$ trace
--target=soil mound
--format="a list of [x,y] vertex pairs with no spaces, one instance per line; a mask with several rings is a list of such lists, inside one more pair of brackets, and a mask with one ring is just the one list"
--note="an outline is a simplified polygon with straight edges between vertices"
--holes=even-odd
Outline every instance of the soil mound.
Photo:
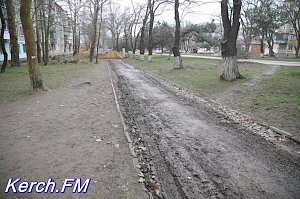
[[124,58],[119,52],[115,51],[110,51],[108,52],[107,52],[103,54],[99,54],[98,57],[98,58],[103,59],[122,59]]
[[77,58],[88,58],[89,56],[89,51],[85,50],[85,51],[78,52],[75,56]]

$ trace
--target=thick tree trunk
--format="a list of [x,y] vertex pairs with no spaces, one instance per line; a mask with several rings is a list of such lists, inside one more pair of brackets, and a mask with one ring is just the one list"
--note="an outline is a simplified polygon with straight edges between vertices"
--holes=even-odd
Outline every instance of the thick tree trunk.
[[236,42],[240,24],[239,20],[240,16],[241,4],[241,0],[233,0],[233,16],[231,17],[229,16],[228,9],[228,0],[222,0],[221,3],[221,10],[224,33],[223,39],[221,44],[222,54],[223,59],[222,59],[220,79],[227,81],[231,81],[242,77],[239,72],[239,70],[237,65],[237,61],[236,52],[237,54]]
[[153,55],[152,57],[153,51],[153,31],[154,19],[155,15],[154,14],[154,2],[153,2],[150,8],[150,16],[149,31],[149,36],[148,51],[148,61],[151,62],[153,61]]
[[183,68],[182,59],[180,53],[180,21],[178,7],[179,9],[179,0],[175,0],[175,24],[176,22],[175,29],[175,38],[174,47],[172,48],[175,59],[174,65],[173,67],[174,69],[178,69]]
[[239,78],[240,74],[239,73],[237,62],[237,57],[235,56],[230,56],[226,57],[223,57],[222,62],[221,69],[222,73],[221,78],[228,81],[233,80]]
[[93,3],[97,4],[93,6],[95,6],[93,17],[92,24],[93,30],[92,28],[91,42],[91,46],[90,50],[89,61],[92,62],[93,60],[95,49],[97,34],[97,27],[98,15],[100,8],[99,4],[99,0],[98,0]]
[[[1,71],[0,72],[3,73],[4,73],[6,68],[8,59],[8,55],[5,47],[4,32],[6,28],[6,23],[3,12],[2,7],[0,9],[0,16],[1,22],[2,26],[1,24],[0,42],[2,52],[4,56],[4,59],[1,67]],[[2,1],[1,4],[2,6]]]
[[26,46],[26,50],[28,63],[28,68],[31,85],[32,89],[36,90],[40,89],[45,90],[41,74],[38,67],[37,59],[36,46],[35,41],[34,30],[30,14],[32,2],[32,0],[21,0],[20,10],[20,14],[22,26],[23,28]]
[[6,0],[7,11],[7,15],[8,27],[10,36],[11,54],[11,66],[14,67],[20,67],[19,52],[19,47],[17,33],[16,29],[15,14],[15,9],[12,0]]

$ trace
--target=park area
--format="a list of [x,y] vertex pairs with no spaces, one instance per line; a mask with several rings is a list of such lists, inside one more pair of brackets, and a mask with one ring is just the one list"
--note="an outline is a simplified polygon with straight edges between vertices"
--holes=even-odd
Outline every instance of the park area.
[[[2,194],[8,178],[12,177],[29,180],[53,178],[60,186],[63,179],[73,175],[92,180],[88,194],[78,194],[79,197],[99,198],[194,198],[201,195],[205,198],[209,196],[239,198],[254,195],[259,198],[274,198],[274,193],[281,197],[294,197],[297,193],[299,174],[295,173],[298,162],[299,146],[294,142],[265,128],[265,124],[273,125],[299,137],[299,92],[300,88],[299,67],[265,65],[253,63],[239,63],[239,69],[244,78],[231,82],[219,81],[218,70],[221,61],[215,60],[183,57],[184,69],[173,69],[174,58],[165,56],[153,56],[153,62],[134,60],[132,55],[125,59],[100,59],[99,64],[89,63],[85,57],[77,58],[63,56],[53,60],[46,66],[40,66],[47,91],[31,91],[28,75],[27,64],[23,62],[22,67],[8,67],[5,73],[0,74],[0,120],[1,130],[0,157],[1,179],[0,184]],[[67,198],[74,197],[74,193],[68,192],[62,195],[54,194],[53,198]],[[40,195],[28,194],[25,198],[49,198],[48,194]],[[271,166],[281,172],[275,175],[267,169]],[[242,118],[244,114],[251,118],[246,121],[234,119]],[[231,111],[225,113],[219,112],[229,107]],[[191,94],[198,97],[199,101],[190,98]],[[240,176],[247,176],[246,180],[240,180]],[[240,164],[232,164],[237,158]],[[210,102],[214,102],[215,106],[209,106]],[[2,198],[11,197],[4,194]],[[22,194],[15,197],[24,198]],[[254,188],[247,184],[255,184]]]

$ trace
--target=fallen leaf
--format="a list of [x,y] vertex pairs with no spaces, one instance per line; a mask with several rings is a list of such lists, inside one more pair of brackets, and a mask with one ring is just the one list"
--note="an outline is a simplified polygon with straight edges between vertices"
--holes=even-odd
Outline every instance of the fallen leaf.
[[145,181],[145,179],[141,177],[138,181],[140,183],[144,183]]
[[139,149],[143,150],[141,151],[146,151],[146,147],[139,146]]
[[154,179],[149,179],[149,184],[153,189],[155,191],[156,195],[159,195],[160,193],[160,184],[153,180]]

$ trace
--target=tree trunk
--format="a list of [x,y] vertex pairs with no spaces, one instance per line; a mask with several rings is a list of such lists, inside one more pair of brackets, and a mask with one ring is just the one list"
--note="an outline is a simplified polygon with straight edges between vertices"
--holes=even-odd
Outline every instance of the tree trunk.
[[179,9],[179,0],[175,0],[175,23],[176,21],[175,30],[175,38],[174,47],[172,48],[175,59],[174,65],[173,67],[174,69],[178,69],[183,68],[182,59],[180,53],[180,21],[178,7]]
[[295,55],[297,59],[299,55],[300,44],[300,40],[298,40],[298,43],[295,50]]
[[96,57],[96,65],[98,62],[98,56],[100,44],[100,40],[101,32],[103,17],[103,0],[101,0],[100,13],[101,11],[100,18],[99,30],[98,35],[97,45],[97,49],[96,52],[97,50]]
[[74,12],[73,27],[73,56],[74,56],[78,53],[77,42],[77,9],[76,7]]
[[270,57],[274,57],[275,55],[273,48],[274,44],[274,43],[273,39],[267,39],[268,46],[269,50],[269,55]]
[[35,11],[35,16],[36,26],[35,30],[36,30],[37,50],[37,55],[38,63],[41,63],[41,48],[40,33],[39,23],[40,17],[39,19],[38,15],[37,0],[34,0],[34,6],[36,10]]
[[231,81],[242,77],[239,72],[239,70],[237,65],[237,61],[236,52],[237,54],[236,42],[240,24],[239,20],[240,16],[241,4],[241,0],[233,0],[233,16],[231,17],[229,16],[228,9],[228,0],[222,0],[221,3],[221,12],[224,31],[224,34],[223,39],[221,45],[222,53],[222,57],[221,72],[220,79],[227,81]]
[[80,50],[80,42],[81,32],[79,28],[78,32],[77,45],[77,52],[81,51]]
[[97,33],[97,28],[98,14],[100,9],[99,4],[99,0],[98,0],[94,2],[95,4],[94,13],[92,23],[92,28],[93,26],[92,31],[91,40],[91,44],[89,60],[91,63],[93,60],[95,49]]
[[7,11],[7,15],[8,27],[10,36],[11,54],[11,66],[14,67],[20,67],[19,52],[18,36],[17,35],[15,17],[15,9],[12,0],[6,0]]
[[[0,42],[2,52],[4,56],[4,59],[1,67],[1,71],[0,72],[3,73],[4,73],[7,65],[8,55],[5,47],[4,32],[6,28],[6,23],[3,12],[2,7],[0,9],[0,13],[1,25],[2,23],[1,27]],[[3,2],[2,1],[4,0],[1,0],[1,6]]]
[[101,29],[99,29],[97,41],[96,57],[96,59],[95,63],[98,64],[98,57],[99,53],[100,41]]
[[150,8],[150,16],[149,31],[149,36],[148,51],[148,61],[151,62],[153,61],[153,55],[152,57],[153,51],[153,33],[154,17],[155,17],[154,12],[154,2],[152,2],[152,4]]
[[45,32],[45,50],[44,65],[47,65],[49,61],[49,43],[50,31],[50,27],[52,24],[52,0],[48,0],[47,3],[48,14],[47,19],[46,27]]
[[149,10],[151,5],[151,0],[148,0],[147,8],[145,14],[143,21],[142,28],[141,26],[140,41],[140,60],[143,61],[144,61],[145,45],[144,37],[145,35],[145,29],[149,14]]
[[40,24],[41,31],[41,35],[42,41],[41,40],[42,48],[43,62],[45,62],[45,38],[44,31],[45,25],[44,27],[45,23],[43,22],[41,22],[45,20],[44,14],[42,13],[42,9],[39,10],[40,17],[42,17],[42,18],[39,24]]
[[119,51],[119,33],[116,33],[116,50]]
[[260,43],[260,54],[261,52],[260,57],[264,57],[264,36],[262,36]]
[[34,30],[30,14],[32,2],[32,0],[21,0],[20,10],[20,14],[22,26],[23,28],[26,46],[26,50],[28,63],[28,68],[31,85],[32,89],[36,90],[40,89],[45,90],[41,74],[38,67],[36,49],[35,39],[34,34]]

